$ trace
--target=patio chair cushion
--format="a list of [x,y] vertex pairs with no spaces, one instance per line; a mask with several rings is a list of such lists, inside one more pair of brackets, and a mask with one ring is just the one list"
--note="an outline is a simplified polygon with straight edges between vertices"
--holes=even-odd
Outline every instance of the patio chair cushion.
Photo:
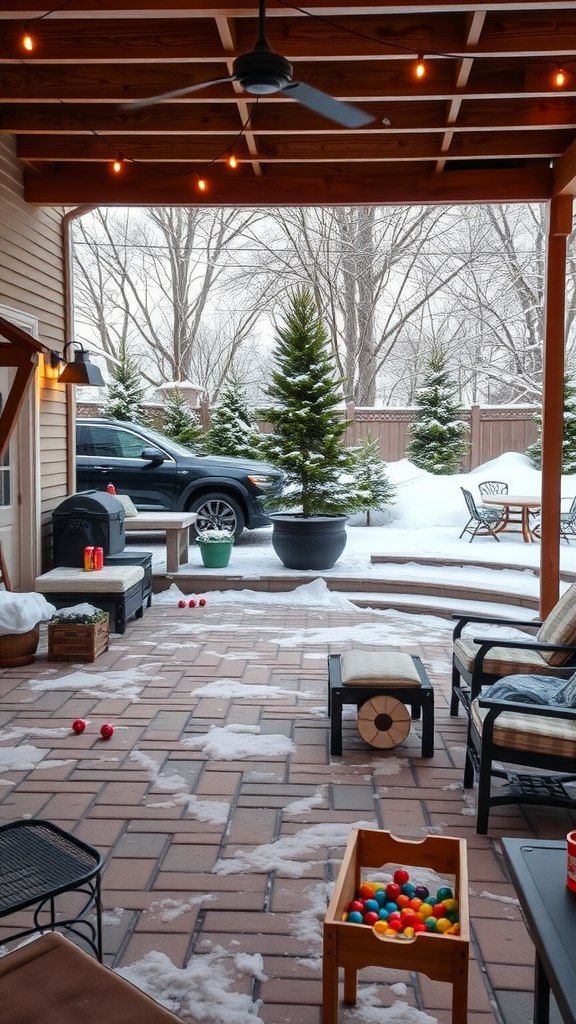
[[422,686],[422,681],[414,665],[412,657],[407,654],[386,651],[385,653],[355,650],[342,653],[340,660],[341,678],[344,685],[349,686],[416,687]]
[[[573,644],[576,640],[576,584],[573,584],[562,596],[543,623],[538,632],[537,639],[543,643],[562,644]],[[543,652],[542,657],[551,665],[561,665],[567,661],[569,654],[560,652]]]
[[139,565],[126,565],[119,567],[108,567],[92,572],[85,572],[82,568],[64,567],[57,567],[37,578],[35,582],[35,590],[44,593],[62,593],[79,591],[89,593],[124,593],[144,579],[144,569]]
[[[568,720],[506,711],[501,713],[493,725],[493,741],[496,746],[518,751],[564,758],[576,758],[576,723]],[[481,735],[483,719],[487,713],[487,709],[479,707],[477,701],[473,701],[471,707],[472,722]]]
[[[483,671],[487,674],[499,677],[505,675],[537,672],[544,675],[549,664],[540,652],[521,649],[507,649],[503,647],[494,647],[488,651],[483,663]],[[454,655],[458,660],[468,671],[473,672],[474,662],[479,650],[479,644],[474,642],[472,638],[461,636],[453,642]],[[533,641],[535,638],[527,634],[527,641]]]

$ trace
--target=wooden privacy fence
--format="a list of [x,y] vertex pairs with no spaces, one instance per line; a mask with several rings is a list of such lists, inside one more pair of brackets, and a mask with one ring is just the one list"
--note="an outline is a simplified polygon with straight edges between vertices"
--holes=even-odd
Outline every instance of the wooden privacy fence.
[[[474,405],[460,411],[460,417],[469,424],[469,452],[463,463],[464,470],[474,469],[508,451],[522,452],[537,439],[537,428],[533,417],[541,410],[535,406],[484,406]],[[346,409],[346,418],[353,422],[346,430],[345,439],[347,446],[355,446],[365,439],[369,431],[379,440],[383,461],[394,462],[404,458],[408,441],[408,428],[417,415],[417,409],[392,407],[381,408],[359,407],[349,404]],[[77,415],[98,416],[98,406],[94,403],[78,403]],[[151,418],[161,428],[162,407],[155,403],[144,406]],[[210,426],[210,414],[208,406],[204,403],[195,409],[205,429]],[[260,429],[267,433],[271,425],[259,420]]]

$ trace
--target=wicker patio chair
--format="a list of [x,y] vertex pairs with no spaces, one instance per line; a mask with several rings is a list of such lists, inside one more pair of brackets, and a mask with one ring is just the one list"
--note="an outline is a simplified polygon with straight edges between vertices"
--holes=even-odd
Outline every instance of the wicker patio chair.
[[[563,690],[568,693],[563,704],[537,704],[525,701],[482,696],[472,702],[469,723],[463,785],[465,790],[473,787],[475,775],[478,780],[476,832],[486,835],[491,807],[509,804],[545,805],[576,810],[576,794],[573,788],[566,789],[565,785],[576,780],[576,707],[572,706],[576,680],[570,677]],[[505,785],[492,786],[493,780],[504,780]],[[516,766],[532,769],[527,772],[519,772]]]
[[471,533],[470,542],[477,536],[484,536],[491,535],[499,542],[497,534],[498,530],[503,528],[506,522],[506,519],[502,512],[496,509],[480,508],[477,507],[472,493],[464,488],[461,489],[464,496],[470,517],[459,538],[460,540],[466,532]]
[[[517,674],[539,674],[567,677],[573,673],[576,665],[576,584],[572,584],[565,592],[544,621],[509,620],[485,616],[468,616],[452,615],[456,622],[453,634],[452,686],[450,714],[457,717],[460,703],[470,716],[470,705],[484,688],[502,677]],[[503,626],[522,626],[523,636],[513,640],[498,637],[462,635],[464,628],[471,623],[479,623]],[[529,633],[530,629],[537,630],[536,635]]]

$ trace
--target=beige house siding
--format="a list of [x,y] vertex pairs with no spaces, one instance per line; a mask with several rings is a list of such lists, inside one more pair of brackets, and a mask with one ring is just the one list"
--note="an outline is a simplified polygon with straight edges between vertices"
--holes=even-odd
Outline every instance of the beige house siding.
[[[16,158],[16,144],[13,138],[3,136],[0,140],[0,304],[38,319],[38,340],[61,353],[65,340],[64,254],[62,230],[63,210],[35,207],[25,203],[22,184],[22,170]],[[36,515],[37,528],[41,531],[38,541],[37,569],[49,567],[51,547],[51,511],[67,494],[66,438],[68,417],[65,387],[46,377],[40,360],[35,393],[38,404],[38,427],[40,499]],[[19,508],[19,514],[26,515],[26,510]],[[23,585],[30,585],[30,580],[22,580]]]

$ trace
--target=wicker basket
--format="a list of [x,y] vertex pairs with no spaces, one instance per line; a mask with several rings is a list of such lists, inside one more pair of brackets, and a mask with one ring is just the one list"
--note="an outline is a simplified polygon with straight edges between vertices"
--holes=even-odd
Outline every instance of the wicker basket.
[[21,666],[33,662],[39,641],[39,624],[25,633],[0,635],[0,668]]

